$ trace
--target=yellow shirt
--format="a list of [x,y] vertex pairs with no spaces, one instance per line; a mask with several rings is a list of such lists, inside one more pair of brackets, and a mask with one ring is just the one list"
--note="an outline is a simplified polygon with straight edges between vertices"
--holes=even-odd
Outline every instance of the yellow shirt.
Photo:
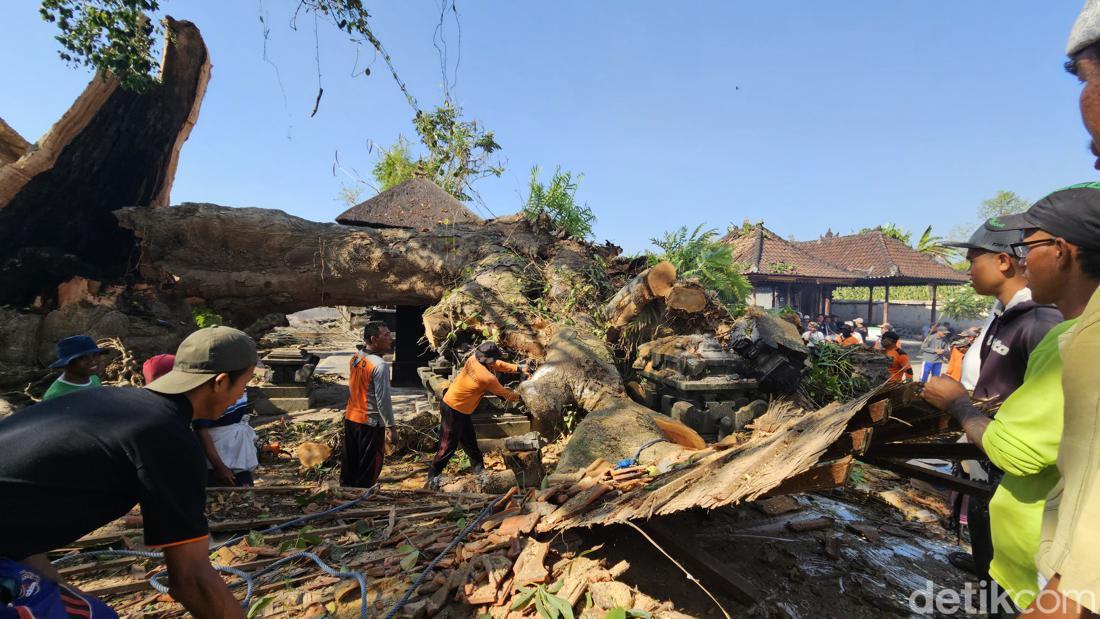
[[1100,560],[1096,557],[1100,544],[1100,383],[1097,379],[1096,361],[1100,356],[1100,289],[1093,296],[1076,325],[1061,337],[1063,363],[1064,427],[1056,463],[1063,478],[1048,496],[1042,526],[1037,562],[1040,570],[1047,579],[1060,573],[1059,591],[1092,612],[1100,612]]

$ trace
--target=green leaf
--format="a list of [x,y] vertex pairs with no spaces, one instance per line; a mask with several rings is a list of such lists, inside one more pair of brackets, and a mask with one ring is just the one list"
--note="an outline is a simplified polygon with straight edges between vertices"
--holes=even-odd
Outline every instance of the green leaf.
[[274,597],[270,596],[264,596],[253,602],[247,613],[247,618],[252,619],[257,616],[260,612],[274,601]]
[[551,594],[555,594],[560,591],[564,584],[564,580],[560,580],[544,588]]
[[257,547],[264,545],[264,538],[263,534],[257,531],[253,531],[248,534],[247,540],[250,546]]
[[604,619],[627,619],[627,614],[626,610],[620,607],[619,607],[606,611]]
[[534,604],[538,615],[545,619],[554,619],[550,614],[544,600],[545,591],[541,587],[535,591]]
[[397,548],[397,553],[402,554],[406,554],[414,551],[416,548],[410,544],[405,544]]
[[408,571],[412,569],[416,564],[420,553],[418,550],[414,550],[406,555],[401,559],[400,564],[403,570]]
[[513,601],[509,609],[515,611],[526,607],[530,602],[534,596],[537,590],[535,587],[526,587],[521,589]]
[[547,603],[558,613],[566,619],[574,619],[572,608],[568,601],[553,594],[547,593]]

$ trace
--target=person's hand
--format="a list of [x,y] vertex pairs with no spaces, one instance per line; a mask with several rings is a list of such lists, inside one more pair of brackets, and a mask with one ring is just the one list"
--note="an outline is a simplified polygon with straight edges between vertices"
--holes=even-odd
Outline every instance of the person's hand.
[[962,397],[969,397],[969,393],[963,385],[950,377],[942,376],[934,376],[925,385],[921,395],[924,400],[939,410],[945,410],[951,402]]
[[215,474],[218,479],[230,486],[236,486],[236,479],[231,469],[224,465],[221,465],[215,469]]

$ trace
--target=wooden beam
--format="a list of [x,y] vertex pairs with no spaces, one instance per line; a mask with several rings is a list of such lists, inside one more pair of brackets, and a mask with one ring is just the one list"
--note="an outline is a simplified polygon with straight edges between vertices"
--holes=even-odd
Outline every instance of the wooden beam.
[[890,288],[889,284],[885,285],[883,315],[882,319],[882,323],[886,324],[889,323],[889,314],[890,292]]
[[853,459],[850,455],[835,461],[818,465],[811,469],[787,479],[764,495],[768,497],[805,492],[825,490],[841,486],[847,482]]
[[820,458],[821,462],[844,457],[851,454],[861,455],[867,451],[871,444],[872,436],[874,428],[869,427],[854,430],[841,435]]
[[874,442],[895,442],[935,436],[949,432],[961,431],[961,428],[951,415],[943,414],[937,417],[930,418],[911,423],[907,423],[894,419],[890,424],[876,429],[874,437]]
[[123,557],[125,558],[103,561],[96,561],[83,565],[78,565],[59,569],[57,573],[66,578],[105,570],[109,570],[127,567],[139,560],[135,557]]
[[937,295],[938,285],[932,285],[932,295],[931,316],[930,323],[935,323],[937,318]]
[[884,459],[865,457],[862,460],[878,467],[893,471],[898,474],[948,488],[957,492],[986,500],[991,499],[994,491],[993,487],[987,484],[953,476],[915,465]]
[[985,457],[983,453],[974,443],[881,443],[873,445],[866,452],[868,457],[905,460],[926,458],[930,459],[961,460],[977,459]]
[[675,530],[661,519],[651,519],[643,527],[663,549],[683,563],[696,575],[739,603],[749,607],[765,597],[744,578],[738,578],[736,574],[731,572],[727,564],[716,559],[697,542],[690,531]]
[[892,405],[890,399],[882,399],[867,404],[856,413],[850,420],[847,427],[853,429],[884,424],[891,416]]
[[867,325],[873,324],[873,298],[874,288],[872,285],[869,289],[867,307]]

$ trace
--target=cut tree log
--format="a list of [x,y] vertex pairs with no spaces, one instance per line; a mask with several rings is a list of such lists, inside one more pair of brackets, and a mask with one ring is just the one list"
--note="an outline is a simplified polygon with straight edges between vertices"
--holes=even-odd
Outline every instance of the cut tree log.
[[708,299],[705,289],[700,284],[689,282],[681,282],[672,287],[665,299],[666,308],[689,313],[699,313],[708,307]]
[[0,237],[5,239],[0,252],[0,304],[25,305],[38,296],[52,300],[57,285],[76,275],[100,281],[118,280],[132,264],[135,246],[131,232],[119,228],[111,212],[124,206],[165,207],[169,202],[169,194],[182,145],[195,123],[210,74],[210,60],[200,32],[192,23],[168,18],[159,84],[144,94],[123,90],[114,78],[97,75],[58,122],[37,142],[36,147],[9,164],[0,166]]
[[657,299],[666,297],[673,288],[676,277],[676,268],[670,262],[661,262],[637,275],[625,286],[616,293],[606,305],[604,311],[605,317],[610,326],[618,328],[624,326],[639,315],[648,304]]

